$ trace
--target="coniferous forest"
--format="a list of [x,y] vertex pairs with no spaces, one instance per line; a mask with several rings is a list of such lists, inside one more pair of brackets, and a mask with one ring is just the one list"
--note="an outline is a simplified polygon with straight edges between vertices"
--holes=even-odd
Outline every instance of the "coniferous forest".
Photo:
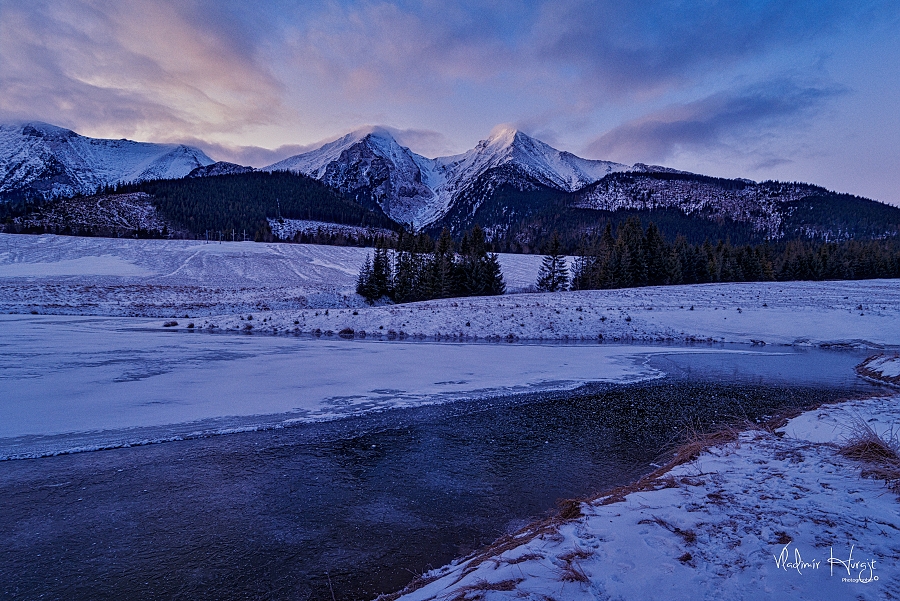
[[827,243],[803,240],[736,246],[727,241],[692,244],[680,235],[670,244],[652,221],[644,230],[639,218],[633,217],[620,224],[614,232],[609,223],[601,236],[583,240],[577,253],[571,281],[571,289],[599,289],[662,285],[731,282],[892,278],[900,277],[900,240],[847,241]]
[[116,192],[146,192],[152,196],[154,204],[163,216],[198,236],[202,236],[206,231],[219,232],[246,232],[258,241],[272,241],[272,236],[268,229],[267,219],[299,219],[358,226],[394,229],[398,226],[386,216],[368,209],[332,190],[317,180],[303,175],[285,171],[271,173],[261,172],[171,180],[160,180],[119,187]]
[[[162,217],[192,237],[214,236],[272,242],[269,219],[303,219],[372,229],[355,237],[323,231],[297,234],[295,242],[376,246],[373,255],[360,276],[359,293],[371,301],[382,298],[403,302],[456,296],[501,294],[505,288],[495,252],[515,252],[547,255],[540,273],[536,275],[535,288],[542,290],[622,288],[638,286],[726,282],[890,278],[900,278],[900,238],[887,230],[896,229],[896,208],[843,195],[817,196],[787,203],[789,229],[806,235],[767,240],[744,224],[688,216],[675,209],[605,211],[572,207],[565,195],[545,191],[519,192],[503,186],[478,209],[479,220],[465,233],[454,235],[451,230],[409,233],[381,212],[363,206],[310,177],[288,172],[256,172],[221,176],[152,181],[104,188],[98,194],[145,192]],[[41,207],[35,200],[21,199],[2,204],[7,231],[48,233],[12,227],[13,217]],[[166,236],[166,230],[142,232],[144,236]],[[562,257],[576,256],[571,271]]]
[[[554,234],[545,247],[546,254],[536,279],[535,288],[542,291],[604,289],[667,285],[732,282],[900,278],[900,240],[847,241],[832,243],[797,240],[783,242],[736,246],[727,241],[690,244],[683,235],[669,243],[652,221],[644,229],[639,218],[631,217],[614,229],[609,223],[601,236],[582,239],[570,274],[558,235]],[[436,243],[425,234],[411,235],[401,232],[395,239],[379,238],[373,257],[366,261],[359,274],[357,292],[371,302],[383,298],[398,302],[409,302],[434,298],[502,294],[504,287],[497,258],[478,225],[464,235],[458,249],[448,231],[444,230]]]
[[439,298],[498,295],[506,291],[497,255],[490,252],[482,229],[476,225],[471,231],[464,234],[458,249],[448,230],[444,230],[436,242],[426,235],[411,235],[400,232],[394,240],[379,239],[372,258],[368,256],[358,276],[357,292],[370,302],[385,298],[395,302],[410,302]]

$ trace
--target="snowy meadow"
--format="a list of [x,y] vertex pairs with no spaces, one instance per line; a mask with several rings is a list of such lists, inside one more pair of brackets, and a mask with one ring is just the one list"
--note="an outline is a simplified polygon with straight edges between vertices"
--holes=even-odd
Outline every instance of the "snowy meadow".
[[[896,560],[900,555],[898,351],[900,347],[900,282],[893,280],[724,284],[552,293],[534,293],[540,256],[500,255],[507,295],[368,306],[353,291],[368,249],[306,245],[0,235],[0,536],[9,543],[0,553],[0,590],[8,598],[89,598],[93,594],[205,598],[388,598],[431,599],[728,598],[883,599],[900,597]],[[848,452],[865,435],[884,444],[881,454]]]

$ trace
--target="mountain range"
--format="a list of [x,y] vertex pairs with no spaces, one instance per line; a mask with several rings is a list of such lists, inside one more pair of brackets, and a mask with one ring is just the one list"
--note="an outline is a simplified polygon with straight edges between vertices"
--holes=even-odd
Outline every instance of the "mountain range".
[[351,196],[362,204],[379,207],[390,218],[418,229],[439,221],[454,209],[474,212],[487,196],[502,184],[511,184],[522,190],[540,187],[573,192],[601,179],[610,173],[643,170],[645,166],[629,166],[613,162],[583,159],[567,152],[562,152],[513,128],[499,128],[469,151],[461,154],[431,159],[415,153],[399,144],[386,128],[372,127],[355,131],[314,150],[288,158],[269,166],[265,170],[289,170],[309,175]]
[[125,182],[184,177],[196,168],[210,165],[215,162],[199,149],[187,145],[146,143],[127,140],[98,139],[82,136],[70,130],[40,122],[0,125],[0,197],[33,196],[49,198],[93,193],[99,188]]
[[259,169],[213,160],[196,147],[86,138],[66,129],[40,123],[0,125],[0,200],[30,195],[44,198],[92,193],[99,187],[147,180],[228,176],[257,172],[292,172],[313,178],[350,200],[401,225],[435,232],[446,226],[456,234],[478,223],[494,238],[538,239],[553,228],[595,234],[601,220],[623,212],[648,213],[669,222],[669,234],[702,223],[698,236],[715,238],[729,236],[747,239],[802,237],[830,239],[896,237],[900,231],[900,209],[858,197],[842,195],[808,184],[714,178],[658,166],[585,159],[554,148],[513,128],[499,127],[467,153],[429,159],[400,144],[386,127],[364,127],[308,151]]

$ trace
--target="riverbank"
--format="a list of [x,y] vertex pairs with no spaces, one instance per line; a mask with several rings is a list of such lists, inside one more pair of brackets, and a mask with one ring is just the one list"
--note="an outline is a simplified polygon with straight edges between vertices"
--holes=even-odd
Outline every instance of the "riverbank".
[[[900,594],[897,559],[900,542],[900,508],[897,485],[900,469],[896,424],[900,422],[900,395],[889,395],[825,406],[801,414],[775,430],[752,429],[715,441],[691,460],[655,474],[635,484],[566,508],[560,518],[536,524],[498,542],[491,548],[424,575],[403,594],[382,597],[407,601],[441,599],[705,599],[888,599]],[[886,442],[894,456],[872,453],[861,456],[848,451],[863,438],[876,435]]]
[[[602,342],[737,343],[760,346],[765,344],[879,349],[900,347],[900,280],[734,283],[480,297],[436,300],[416,303],[348,309],[283,311],[214,317],[195,321],[196,328],[290,334],[294,332],[326,336],[465,340],[480,339],[507,340],[582,340]],[[180,319],[176,325],[183,327],[188,324]]]

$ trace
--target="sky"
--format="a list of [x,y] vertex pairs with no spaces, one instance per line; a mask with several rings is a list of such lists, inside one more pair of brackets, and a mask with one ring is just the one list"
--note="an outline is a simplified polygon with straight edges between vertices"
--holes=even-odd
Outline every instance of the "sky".
[[69,128],[87,136],[194,144],[214,158],[262,167],[364,125],[388,125],[410,149],[430,157],[464,152],[501,124],[509,124],[560,149],[589,158],[656,164],[717,176],[803,181],[900,205],[900,4],[894,0],[673,0],[423,1],[151,0],[0,0],[0,121],[38,120]]

